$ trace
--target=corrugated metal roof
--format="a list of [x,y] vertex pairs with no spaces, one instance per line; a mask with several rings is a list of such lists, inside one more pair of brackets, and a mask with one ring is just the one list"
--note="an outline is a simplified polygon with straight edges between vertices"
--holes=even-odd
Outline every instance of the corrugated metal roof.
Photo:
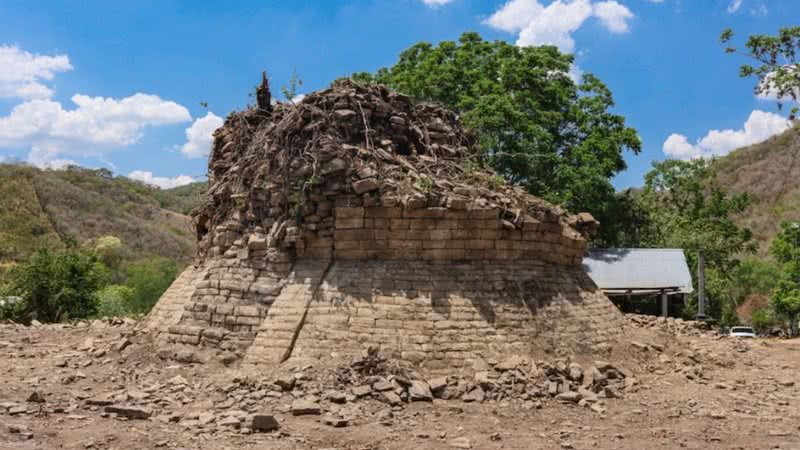
[[693,291],[692,280],[684,254],[681,249],[597,249],[590,251],[583,261],[583,267],[598,286],[604,290],[647,290],[676,288],[683,293],[689,293]]

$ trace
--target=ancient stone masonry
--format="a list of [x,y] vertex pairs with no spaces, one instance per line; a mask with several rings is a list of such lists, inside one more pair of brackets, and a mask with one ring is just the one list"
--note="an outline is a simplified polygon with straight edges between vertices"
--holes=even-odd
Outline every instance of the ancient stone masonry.
[[217,348],[239,355],[246,364],[276,364],[291,358],[322,358],[345,354],[356,355],[370,346],[431,370],[469,365],[479,355],[591,352],[606,349],[624,322],[620,315],[580,268],[587,238],[599,226],[589,214],[573,216],[511,185],[484,167],[469,132],[461,128],[454,114],[434,105],[416,103],[381,86],[365,86],[346,81],[305,97],[301,103],[278,104],[273,110],[251,109],[231,114],[223,127],[216,131],[209,167],[209,189],[207,205],[194,212],[199,244],[195,266],[180,277],[156,307],[145,325],[160,332],[166,342]]

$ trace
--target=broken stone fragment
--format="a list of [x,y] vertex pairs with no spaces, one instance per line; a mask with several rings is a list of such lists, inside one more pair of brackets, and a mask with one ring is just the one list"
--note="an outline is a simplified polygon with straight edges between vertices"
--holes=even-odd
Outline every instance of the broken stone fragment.
[[433,397],[429,385],[425,381],[421,380],[413,380],[409,389],[409,394],[411,401],[432,401]]
[[377,180],[373,178],[368,178],[359,180],[352,183],[353,188],[356,194],[361,194],[377,190],[380,186]]
[[448,384],[447,381],[447,377],[438,377],[440,378],[435,378],[428,381],[429,386],[432,394],[438,398],[441,398],[441,395],[444,391]]
[[386,391],[381,393],[382,399],[387,403],[392,406],[397,406],[402,404],[402,400],[399,395],[392,391]]
[[345,427],[349,425],[349,420],[344,418],[332,416],[331,414],[325,416],[324,423],[327,425],[338,428],[341,427]]
[[485,397],[485,392],[479,387],[477,387],[462,397],[462,401],[467,402],[482,402]]
[[119,405],[109,405],[104,408],[104,411],[108,413],[113,413],[118,416],[130,419],[141,420],[149,418],[152,414],[151,410],[143,407]]
[[312,401],[301,399],[297,399],[292,402],[291,409],[292,414],[296,416],[303,415],[317,415],[321,414],[321,409],[318,403]]
[[338,109],[334,111],[334,115],[336,119],[341,120],[348,120],[356,116],[358,114],[354,111],[349,109]]
[[263,414],[257,414],[252,417],[251,427],[254,432],[270,432],[276,430],[280,428],[279,422],[277,420],[273,415]]
[[275,380],[274,384],[278,385],[285,391],[290,391],[294,388],[296,381],[295,377],[292,375],[284,375]]
[[581,394],[577,392],[571,391],[565,391],[555,396],[556,400],[566,403],[578,403],[582,398]]

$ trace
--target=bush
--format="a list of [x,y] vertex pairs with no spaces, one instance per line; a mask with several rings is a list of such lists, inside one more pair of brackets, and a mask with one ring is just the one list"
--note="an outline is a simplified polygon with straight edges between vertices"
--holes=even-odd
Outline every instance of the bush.
[[38,250],[26,260],[9,271],[6,291],[9,296],[16,296],[20,298],[19,303],[13,307],[6,318],[27,323],[34,319],[44,322],[55,322],[64,320],[85,318],[95,314],[97,307],[96,292],[105,285],[108,275],[108,271],[93,251],[78,249],[72,245],[63,250],[52,252],[46,249]]
[[97,303],[98,303],[96,317],[117,317],[130,315],[135,313],[131,309],[134,292],[130,287],[119,285],[110,285],[97,292]]
[[737,309],[736,312],[738,319],[743,323],[752,323],[754,313],[761,311],[765,311],[769,308],[770,302],[769,298],[767,296],[760,294],[751,294],[746,299]]
[[752,312],[750,322],[755,331],[759,334],[764,334],[769,332],[774,327],[780,324],[780,321],[776,319],[769,308],[762,308]]
[[130,265],[127,270],[127,280],[126,284],[133,292],[130,302],[130,312],[134,314],[147,314],[175,279],[178,273],[178,267],[176,262],[161,258],[139,261]]

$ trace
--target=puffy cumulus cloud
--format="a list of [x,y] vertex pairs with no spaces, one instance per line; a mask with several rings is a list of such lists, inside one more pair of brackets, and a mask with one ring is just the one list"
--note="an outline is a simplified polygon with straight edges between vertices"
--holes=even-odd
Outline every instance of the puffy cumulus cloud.
[[169,189],[189,184],[195,181],[192,177],[185,175],[181,175],[171,178],[154,176],[153,172],[137,170],[129,173],[127,177],[135,180],[164,189]]
[[58,55],[50,56],[34,54],[22,50],[15,46],[1,45],[0,50],[0,98],[42,99],[52,97],[53,90],[41,82],[54,79],[55,73],[69,71],[73,69],[67,55]]
[[755,109],[750,115],[741,129],[712,130],[694,144],[690,143],[686,135],[676,134],[670,135],[664,143],[662,149],[667,156],[678,159],[689,159],[702,157],[723,156],[738,148],[760,142],[787,129],[791,126],[790,121],[779,115]]
[[454,0],[422,0],[423,3],[428,6],[435,7],[445,5],[452,2]]
[[190,121],[192,117],[186,108],[174,102],[162,100],[159,96],[138,93],[132,96],[120,99],[74,95],[71,100],[77,107],[69,110],[63,108],[59,102],[47,99],[30,100],[15,106],[7,116],[0,118],[0,147],[18,147],[44,145],[51,148],[59,148],[61,152],[87,155],[98,154],[109,148],[130,145],[139,140],[145,127],[175,124]]
[[520,46],[545,45],[555,45],[565,52],[574,52],[575,43],[572,34],[582,26],[591,17],[597,18],[606,29],[613,33],[624,33],[630,30],[628,22],[635,16],[628,8],[615,1],[592,2],[591,0],[556,0],[545,7],[536,0],[510,0],[485,21],[484,23],[494,28],[511,33],[519,33],[516,44]]
[[511,0],[502,7],[484,22],[494,28],[511,33],[518,32],[527,26],[533,18],[539,15],[545,8],[536,0]]
[[223,125],[223,119],[215,115],[211,112],[208,112],[205,117],[199,118],[185,131],[187,139],[187,142],[182,145],[180,149],[185,156],[192,158],[206,157],[209,153],[213,139],[213,132]]
[[607,1],[594,4],[594,14],[611,33],[625,33],[629,31],[629,26],[628,21],[634,17],[633,13],[626,7],[614,1]]

